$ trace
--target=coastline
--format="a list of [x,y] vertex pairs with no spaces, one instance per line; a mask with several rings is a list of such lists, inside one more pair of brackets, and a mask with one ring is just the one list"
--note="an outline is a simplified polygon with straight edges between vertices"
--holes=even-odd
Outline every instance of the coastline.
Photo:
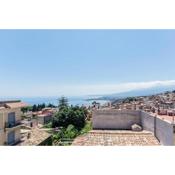
[[[36,105],[45,103],[46,104],[50,104],[48,103],[55,105],[59,104],[58,103],[59,96],[58,98],[56,97],[21,97],[17,98],[19,97],[15,97],[13,98],[0,98],[0,100],[17,100],[17,99],[25,102],[29,104],[29,105],[33,105],[36,104]],[[67,97],[68,99],[69,105],[73,105],[77,106],[76,105],[80,106],[84,105],[87,106],[91,105],[93,101],[95,101],[101,103],[102,105],[108,102],[109,102],[109,100],[93,99],[92,98],[90,99],[83,97]]]

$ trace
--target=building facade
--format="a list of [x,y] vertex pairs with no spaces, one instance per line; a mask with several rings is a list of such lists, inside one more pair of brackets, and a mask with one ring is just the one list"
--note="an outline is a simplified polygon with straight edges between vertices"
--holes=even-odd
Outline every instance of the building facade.
[[21,126],[21,118],[22,114],[21,109],[22,107],[26,107],[28,105],[19,101],[3,101],[5,102],[0,102],[0,145],[14,145],[19,142],[20,142],[21,136],[20,132]]

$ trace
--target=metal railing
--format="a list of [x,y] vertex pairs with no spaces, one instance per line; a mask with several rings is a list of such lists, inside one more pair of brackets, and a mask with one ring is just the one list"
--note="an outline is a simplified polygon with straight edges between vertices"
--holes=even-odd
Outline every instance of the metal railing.
[[21,142],[21,139],[17,139],[11,142],[5,142],[4,145],[9,146],[13,146]]

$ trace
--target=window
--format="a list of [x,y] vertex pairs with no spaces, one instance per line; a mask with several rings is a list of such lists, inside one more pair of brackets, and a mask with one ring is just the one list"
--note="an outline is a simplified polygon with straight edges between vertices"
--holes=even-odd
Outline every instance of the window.
[[8,134],[8,145],[11,145],[15,143],[15,132],[13,131],[9,133]]
[[7,122],[8,126],[8,127],[12,127],[15,126],[16,122],[16,120],[15,113],[13,112],[11,113],[9,113],[8,116],[8,124]]

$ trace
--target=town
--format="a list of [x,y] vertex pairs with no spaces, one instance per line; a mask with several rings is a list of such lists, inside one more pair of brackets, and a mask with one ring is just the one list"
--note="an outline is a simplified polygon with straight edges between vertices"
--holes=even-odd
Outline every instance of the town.
[[[19,100],[5,101],[0,101],[0,145],[5,145],[9,146],[13,145],[18,146],[26,146],[49,145],[54,145],[52,144],[61,145],[59,135],[65,129],[69,129],[67,134],[71,134],[71,132],[75,132],[73,136],[71,137],[68,136],[66,143],[63,144],[70,144],[72,139],[80,133],[78,132],[85,132],[83,131],[87,126],[91,127],[87,120],[89,115],[87,111],[84,107],[68,107],[68,103],[66,98],[62,97],[59,106],[55,106],[51,104],[45,105],[46,104],[36,105],[30,106],[30,105]],[[57,116],[62,112],[63,116],[67,112],[74,112],[75,119],[64,123],[64,119],[57,121]],[[64,127],[60,127],[64,124],[66,125]],[[68,120],[71,118],[68,116]],[[73,127],[76,126],[76,129]],[[64,137],[65,140],[65,134]]]
[[157,115],[157,117],[174,122],[175,110],[175,91],[168,91],[166,92],[154,95],[137,97],[130,97],[112,102],[112,108],[120,110],[140,110]]
[[[87,146],[103,145],[157,145],[161,144],[166,145],[174,145],[174,135],[175,129],[174,125],[175,113],[175,90],[154,95],[134,97],[129,97],[122,99],[118,99],[103,105],[95,101],[89,106],[78,107],[68,106],[68,100],[63,96],[59,101],[58,107],[51,104],[45,105],[46,104],[35,105],[31,106],[19,100],[13,101],[0,101],[0,145],[32,146],[36,145],[55,145],[59,146],[66,145],[89,145]],[[168,130],[164,127],[162,131],[162,125],[166,125],[168,124],[173,130]],[[157,128],[159,128],[160,136],[157,136],[155,132]],[[161,129],[157,126],[158,120],[161,122]],[[135,139],[137,135],[139,141],[138,143]],[[170,139],[165,137],[170,135],[172,135]],[[165,138],[156,138],[158,137],[162,137],[162,133]],[[120,142],[115,141],[120,137]],[[111,133],[113,137],[113,141],[111,141]],[[101,140],[100,144],[97,140]],[[154,123],[150,123],[151,120]],[[111,143],[108,143],[109,139]]]

